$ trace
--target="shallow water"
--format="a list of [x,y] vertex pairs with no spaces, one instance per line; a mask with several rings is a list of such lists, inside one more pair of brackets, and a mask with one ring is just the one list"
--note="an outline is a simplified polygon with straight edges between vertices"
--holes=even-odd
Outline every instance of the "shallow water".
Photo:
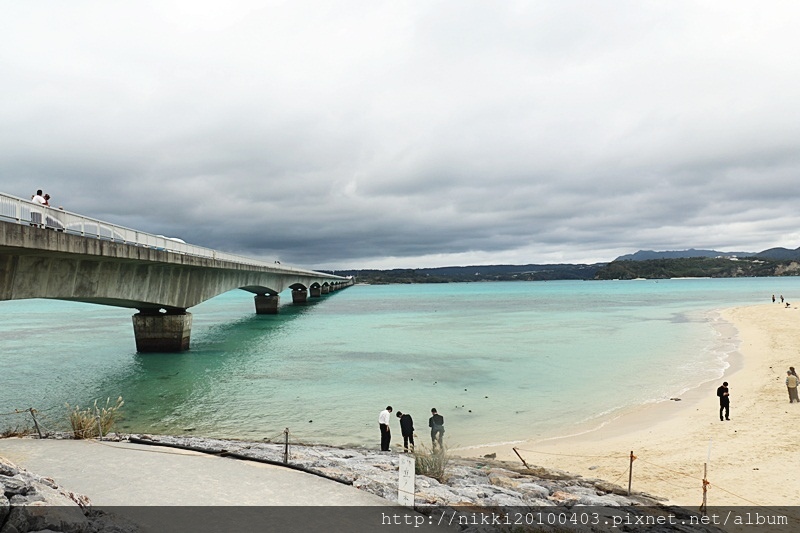
[[[37,408],[46,428],[66,427],[66,404],[84,406],[121,395],[125,401],[122,431],[183,434],[277,440],[288,427],[294,441],[376,446],[378,441],[377,414],[388,404],[413,416],[419,437],[425,438],[430,407],[437,407],[445,417],[446,439],[454,447],[568,433],[618,414],[630,406],[667,399],[721,375],[737,340],[714,326],[715,310],[736,305],[766,303],[772,293],[800,294],[799,278],[749,278],[716,280],[518,282],[426,285],[353,286],[302,306],[293,306],[287,291],[278,316],[255,315],[252,294],[235,290],[193,308],[192,350],[179,354],[136,354],[129,310],[50,300],[0,302],[0,429],[25,423],[31,416],[7,414],[17,409]],[[400,426],[393,421],[397,439]]]

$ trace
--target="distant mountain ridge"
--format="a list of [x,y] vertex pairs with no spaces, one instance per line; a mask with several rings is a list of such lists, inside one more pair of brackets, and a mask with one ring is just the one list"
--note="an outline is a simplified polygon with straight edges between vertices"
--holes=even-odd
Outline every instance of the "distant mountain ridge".
[[792,250],[778,247],[758,252],[727,252],[695,249],[668,251],[641,250],[635,253],[621,256],[611,262],[590,264],[572,264],[482,265],[380,270],[374,269],[318,270],[343,276],[352,275],[360,282],[371,284],[388,284],[508,281],[588,280],[597,279],[665,279],[680,277],[800,276],[800,248]]
[[632,254],[627,254],[616,258],[615,261],[644,261],[658,259],[673,259],[706,257],[710,258],[723,257],[752,257],[776,260],[800,260],[800,248],[792,250],[780,247],[766,250],[759,252],[727,252],[712,250],[702,250],[694,249],[671,251],[664,251],[640,250]]
[[322,272],[332,272],[341,276],[352,275],[362,282],[371,283],[436,283],[459,282],[500,281],[523,281],[566,280],[570,279],[577,280],[593,279],[597,272],[607,263],[589,264],[558,264],[498,265],[483,265],[381,270],[371,269],[330,271],[321,269]]

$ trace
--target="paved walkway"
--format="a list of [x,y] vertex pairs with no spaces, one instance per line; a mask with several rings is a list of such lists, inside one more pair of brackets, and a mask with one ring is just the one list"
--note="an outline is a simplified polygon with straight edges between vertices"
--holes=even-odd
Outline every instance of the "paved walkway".
[[[224,523],[212,525],[208,516],[196,507],[191,514],[210,530],[229,531],[231,520],[244,519],[251,522],[253,518],[243,516],[242,506],[289,506],[340,507],[346,506],[371,507],[371,515],[386,513],[405,512],[406,510],[379,497],[340,483],[313,475],[278,466],[220,457],[188,451],[134,444],[90,441],[19,439],[0,439],[0,455],[35,474],[52,478],[65,489],[88,496],[96,508],[130,506],[123,514],[145,527],[145,531],[163,530],[164,520],[172,521],[179,510],[174,506],[236,506],[236,513],[216,513]],[[342,510],[333,510],[334,522],[346,517]],[[372,527],[354,527],[350,523],[350,530],[371,531]],[[349,517],[354,520],[363,518],[354,510]],[[163,508],[154,510],[153,506],[173,506],[171,510]],[[311,516],[304,507],[303,518]],[[289,514],[296,517],[299,507]],[[323,527],[328,531],[340,528]],[[302,527],[308,531],[309,523]]]

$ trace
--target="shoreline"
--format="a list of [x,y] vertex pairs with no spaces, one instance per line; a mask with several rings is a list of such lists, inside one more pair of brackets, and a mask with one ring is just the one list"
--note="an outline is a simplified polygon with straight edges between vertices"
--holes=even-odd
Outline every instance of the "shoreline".
[[487,442],[456,447],[451,450],[459,455],[470,456],[465,453],[473,450],[494,449],[526,443],[541,443],[579,437],[584,435],[602,431],[606,426],[638,417],[643,418],[642,412],[651,409],[664,409],[663,404],[676,404],[688,408],[692,402],[698,401],[706,395],[705,387],[712,383],[723,382],[723,377],[742,368],[743,357],[739,349],[738,331],[732,323],[722,318],[722,313],[731,308],[722,308],[707,311],[709,326],[715,330],[719,338],[716,351],[718,360],[723,363],[719,376],[688,385],[671,395],[650,399],[640,404],[621,407],[592,417],[571,428],[569,433],[557,430],[532,437],[512,439],[498,442]]
[[[795,438],[792,421],[786,419],[786,413],[800,414],[800,404],[789,405],[783,379],[789,366],[798,366],[794,349],[800,341],[800,317],[795,306],[788,308],[773,303],[723,309],[719,316],[736,330],[738,349],[729,353],[728,365],[721,378],[701,384],[683,393],[680,401],[665,401],[643,405],[579,434],[525,440],[514,445],[528,464],[544,465],[587,477],[599,477],[613,483],[627,484],[633,452],[632,489],[667,498],[670,504],[694,507],[702,501],[704,464],[708,467],[707,479],[711,484],[707,497],[710,505],[793,505],[800,500],[800,482],[787,475],[787,465],[795,460]],[[521,462],[510,445],[485,445],[453,452],[466,457],[478,457],[494,452],[498,459]],[[727,380],[731,387],[731,422],[719,422],[716,386]]]
[[[494,453],[497,460],[523,465],[513,448],[517,448],[526,463],[587,478],[596,478],[627,487],[631,452],[636,458],[633,463],[632,491],[664,498],[671,505],[695,508],[702,502],[704,466],[708,466],[708,505],[713,506],[727,505],[770,507],[795,504],[800,498],[800,481],[789,475],[796,454],[798,438],[791,415],[800,415],[800,404],[789,405],[784,381],[786,368],[800,363],[796,348],[800,340],[800,315],[797,308],[773,303],[729,308],[720,311],[722,339],[735,337],[737,349],[726,352],[728,365],[721,378],[705,382],[681,394],[681,401],[666,400],[637,406],[599,425],[576,434],[449,449],[452,455],[466,459],[481,459]],[[715,395],[716,387],[724,380],[731,384],[731,422],[718,422],[718,401]],[[670,364],[665,362],[658,371],[667,372]],[[424,431],[418,436],[425,443]]]
[[[647,401],[640,404],[621,408],[612,413],[608,413],[589,420],[568,434],[556,433],[541,437],[460,447],[453,451],[490,448],[527,443],[537,444],[568,439],[577,439],[588,434],[602,434],[606,426],[617,424],[630,425],[636,420],[645,423],[648,415],[678,412],[682,408],[688,409],[707,395],[707,387],[714,383],[715,390],[728,374],[734,373],[742,368],[744,362],[739,347],[738,332],[733,324],[722,319],[721,315],[725,310],[708,311],[715,314],[712,326],[717,332],[719,337],[736,338],[734,349],[719,351],[725,355],[720,358],[726,365],[718,377],[687,386],[670,398],[664,397]],[[670,407],[666,404],[676,404]]]
[[[469,456],[459,452],[499,448],[521,444],[537,444],[568,439],[578,439],[588,434],[601,434],[605,431],[612,431],[618,426],[614,424],[633,425],[635,420],[645,423],[648,414],[667,412],[676,413],[682,408],[688,409],[707,395],[707,387],[714,383],[714,389],[729,375],[743,368],[743,355],[739,349],[740,341],[738,331],[731,322],[723,319],[722,314],[729,308],[709,310],[711,327],[715,330],[720,338],[734,339],[732,349],[720,349],[717,353],[722,354],[719,358],[725,365],[719,376],[686,386],[679,392],[672,396],[649,400],[641,404],[626,406],[590,419],[580,424],[568,433],[553,431],[547,435],[505,441],[476,444],[456,447],[451,450],[462,455]],[[667,404],[676,404],[667,408]],[[611,425],[612,429],[605,429]]]

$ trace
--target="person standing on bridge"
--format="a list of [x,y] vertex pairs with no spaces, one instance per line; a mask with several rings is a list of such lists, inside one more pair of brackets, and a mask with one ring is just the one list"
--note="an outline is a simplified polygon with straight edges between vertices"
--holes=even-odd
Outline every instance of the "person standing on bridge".
[[[41,227],[43,226],[43,213],[39,211],[32,208],[30,213],[31,219],[30,223],[32,226]],[[42,190],[37,190],[35,195],[32,196],[31,203],[44,206],[48,205],[47,201],[43,196]]]
[[393,410],[391,406],[386,406],[388,407],[379,414],[379,426],[381,434],[381,451],[389,451],[391,436],[389,422],[390,424],[390,415]]

